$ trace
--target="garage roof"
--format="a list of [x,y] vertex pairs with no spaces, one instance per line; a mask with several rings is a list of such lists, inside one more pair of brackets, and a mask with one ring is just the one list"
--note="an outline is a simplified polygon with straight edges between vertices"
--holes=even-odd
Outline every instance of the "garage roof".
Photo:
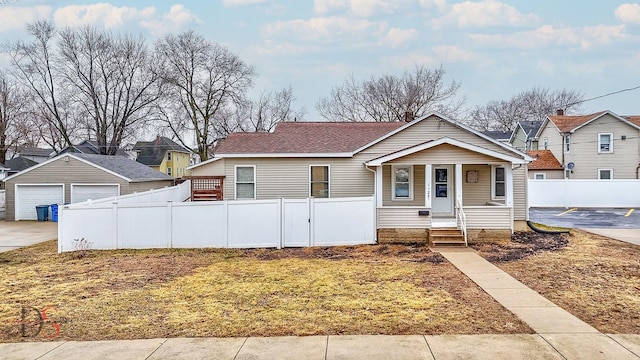
[[101,155],[91,154],[65,153],[57,156],[14,175],[5,178],[4,181],[7,181],[38,168],[46,165],[54,161],[58,161],[62,158],[67,157],[74,158],[78,160],[89,164],[104,171],[108,172],[130,182],[139,182],[163,180],[174,180],[171,176],[164,174],[136,161],[120,156]]

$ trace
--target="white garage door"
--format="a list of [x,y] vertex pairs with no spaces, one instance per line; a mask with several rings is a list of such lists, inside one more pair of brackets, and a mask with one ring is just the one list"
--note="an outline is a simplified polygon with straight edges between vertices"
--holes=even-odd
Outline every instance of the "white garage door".
[[36,184],[32,185],[16,185],[15,208],[15,220],[37,220],[36,206],[41,205],[60,204],[64,203],[64,185],[49,185]]
[[83,202],[90,199],[94,200],[121,195],[120,194],[120,189],[118,184],[71,184],[71,203]]

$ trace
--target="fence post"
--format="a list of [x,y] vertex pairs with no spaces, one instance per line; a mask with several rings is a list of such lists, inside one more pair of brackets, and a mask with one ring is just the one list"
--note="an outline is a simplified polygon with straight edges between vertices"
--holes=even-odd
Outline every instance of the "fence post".
[[172,200],[168,200],[170,201],[167,201],[167,228],[169,240],[168,244],[168,248],[173,248],[173,233],[172,228],[173,230],[172,214],[173,208],[172,204]]
[[315,214],[315,200],[312,196],[310,199],[309,197],[309,245],[310,247],[315,246],[315,229],[314,224],[315,218],[314,220]]
[[112,220],[113,224],[112,228],[114,229],[114,241],[115,249],[119,249],[118,240],[118,203],[119,202],[115,201],[112,204]]
[[64,224],[63,219],[63,210],[66,206],[60,205],[58,211],[58,253],[61,253],[63,250],[63,244],[65,240]]
[[284,246],[284,227],[285,219],[286,213],[285,215],[284,199],[280,197],[279,202],[279,219],[280,223],[279,230],[280,228],[279,244],[278,249],[282,249]]
[[229,224],[228,220],[229,218],[228,214],[229,208],[229,204],[227,200],[223,200],[224,206],[224,212],[223,210],[225,233],[225,248],[229,248]]

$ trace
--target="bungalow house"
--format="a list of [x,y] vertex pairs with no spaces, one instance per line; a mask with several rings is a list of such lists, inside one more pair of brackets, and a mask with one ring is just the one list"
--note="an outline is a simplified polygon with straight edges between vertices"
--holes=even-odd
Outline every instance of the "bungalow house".
[[55,155],[55,151],[52,149],[46,149],[31,147],[27,147],[22,149],[18,152],[16,157],[26,158],[37,163],[43,162],[47,160],[51,157]]
[[189,175],[187,168],[190,166],[191,158],[191,152],[182,146],[165,137],[158,136],[155,140],[149,141],[138,141],[133,147],[133,151],[137,152],[136,160],[141,163],[146,165],[158,171],[166,174],[175,178],[180,178]]
[[640,164],[640,116],[620,116],[610,111],[603,111],[586,115],[564,115],[560,110],[557,115],[549,116],[545,119],[536,136],[540,150],[549,150],[565,170],[564,177],[574,179],[598,179],[602,180],[617,179],[638,179]]
[[222,198],[226,200],[323,197],[337,198],[375,196],[378,241],[433,241],[437,228],[466,228],[470,241],[510,236],[513,230],[522,227],[528,216],[527,192],[527,165],[531,157],[464,125],[434,113],[409,122],[366,123],[338,122],[285,122],[278,124],[273,133],[233,133],[219,145],[213,158],[190,167],[194,177],[216,177],[222,179]]

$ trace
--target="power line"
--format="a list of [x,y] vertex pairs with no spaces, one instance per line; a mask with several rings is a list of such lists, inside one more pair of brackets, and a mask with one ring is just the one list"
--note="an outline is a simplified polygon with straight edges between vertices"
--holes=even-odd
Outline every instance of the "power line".
[[602,95],[597,96],[583,100],[568,104],[564,107],[568,107],[586,102],[602,98],[626,92],[635,90],[640,89],[640,85],[634,87],[622,89],[617,91],[612,92]]

